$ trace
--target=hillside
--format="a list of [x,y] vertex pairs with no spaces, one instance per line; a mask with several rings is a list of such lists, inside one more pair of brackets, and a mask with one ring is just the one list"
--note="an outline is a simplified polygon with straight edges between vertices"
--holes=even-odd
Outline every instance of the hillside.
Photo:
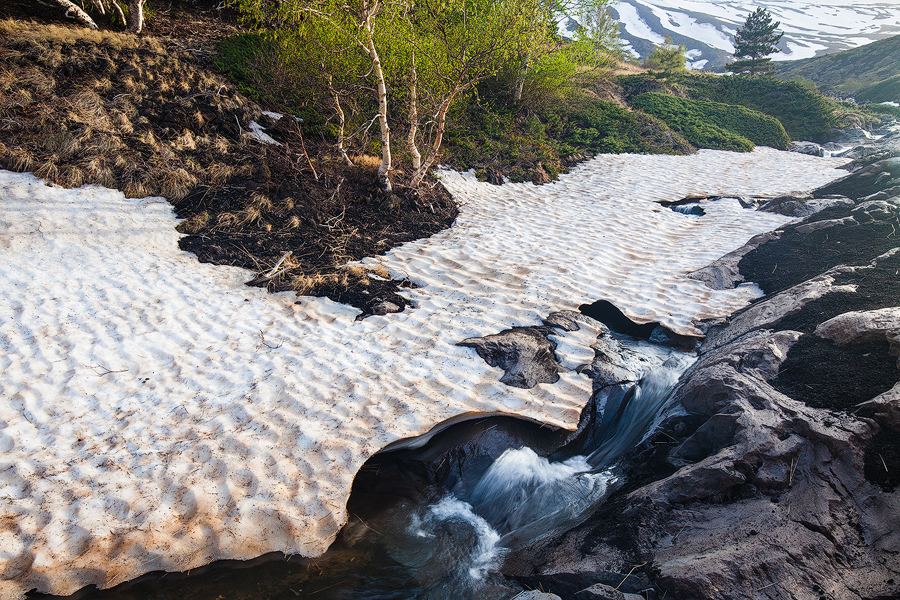
[[779,46],[782,52],[774,56],[775,61],[799,60],[849,49],[900,33],[900,13],[896,4],[883,1],[866,1],[832,0],[822,3],[801,2],[796,0],[763,0],[756,2],[733,0],[714,2],[659,0],[619,0],[612,7],[620,23],[620,34],[628,49],[641,58],[648,56],[655,45],[663,43],[667,36],[688,49],[688,59],[692,69],[708,69],[722,66],[731,60],[733,34],[757,6],[766,8],[780,24],[784,35]]
[[[813,82],[819,86],[824,92],[855,96],[858,100],[866,100],[874,102],[895,101],[900,97],[900,34],[852,49],[817,57],[778,64],[776,76],[781,79],[788,80],[802,78]],[[883,85],[888,80],[893,81],[893,85]]]

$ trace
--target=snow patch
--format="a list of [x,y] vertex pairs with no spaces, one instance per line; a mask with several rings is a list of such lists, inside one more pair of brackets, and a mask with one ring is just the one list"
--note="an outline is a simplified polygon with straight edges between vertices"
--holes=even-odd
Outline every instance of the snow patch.
[[[506,412],[573,429],[591,392],[591,380],[574,372],[563,373],[559,382],[524,390],[500,384],[497,371],[457,341],[520,325],[538,325],[546,314],[606,298],[636,321],[657,321],[679,333],[698,333],[693,320],[725,316],[761,294],[755,285],[717,292],[685,275],[786,221],[786,217],[743,210],[735,203],[711,203],[704,218],[692,218],[658,206],[657,202],[695,195],[764,196],[817,187],[844,174],[834,168],[846,162],[760,148],[749,154],[703,151],[691,156],[605,155],[581,165],[552,185],[511,184],[500,187],[477,181],[473,174],[442,172],[442,181],[462,204],[455,226],[428,239],[409,243],[362,264],[383,267],[422,286],[405,292],[414,305],[401,313],[355,321],[357,310],[323,299],[268,293],[242,284],[253,275],[241,269],[203,264],[179,249],[172,207],[160,198],[127,199],[119,192],[92,185],[73,190],[51,187],[30,175],[0,172],[0,398],[0,515],[1,598],[19,598],[31,588],[67,595],[86,585],[111,586],[151,570],[183,571],[220,559],[246,559],[273,551],[314,556],[325,551],[347,519],[345,507],[355,473],[374,452],[394,441],[420,435],[449,418],[471,412]],[[587,339],[562,335],[561,354],[567,365],[585,360]]]

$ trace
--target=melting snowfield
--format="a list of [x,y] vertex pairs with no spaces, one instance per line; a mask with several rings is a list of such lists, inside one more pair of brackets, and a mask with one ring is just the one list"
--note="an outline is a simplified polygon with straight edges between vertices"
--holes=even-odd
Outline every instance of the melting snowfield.
[[684,275],[787,221],[784,217],[744,210],[734,198],[705,203],[706,216],[681,215],[654,202],[693,195],[769,195],[812,188],[839,177],[841,161],[762,149],[750,154],[704,151],[688,157],[618,155],[598,157],[552,185],[490,185],[465,174],[444,173],[444,183],[463,204],[457,224],[437,236],[401,246],[376,262],[422,286],[408,292],[414,306],[402,313],[356,321],[357,310],[322,299],[269,294],[242,284],[253,275],[240,269],[201,264],[178,248],[171,207],[160,198],[126,199],[121,193],[94,186],[69,190],[49,186],[29,175],[0,172],[0,588],[0,598],[17,598],[31,588],[64,595],[91,583],[107,587],[152,570],[185,570],[222,558],[248,558],[271,551],[316,555],[324,552],[346,519],[345,505],[355,473],[369,456],[392,441],[422,434],[447,418],[471,412],[510,413],[573,429],[590,394],[590,380],[571,371],[557,382],[525,390],[499,384],[500,372],[456,342],[518,325],[533,325],[550,312],[606,298],[637,321],[657,321],[680,333],[696,333],[692,320],[729,314],[759,294],[754,285],[716,292]]

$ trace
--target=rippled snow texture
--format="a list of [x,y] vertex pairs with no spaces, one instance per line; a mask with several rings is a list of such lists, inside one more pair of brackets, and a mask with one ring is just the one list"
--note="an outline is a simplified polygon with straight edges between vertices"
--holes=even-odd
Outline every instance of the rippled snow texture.
[[12,599],[31,588],[65,595],[91,582],[106,587],[155,569],[185,570],[222,558],[247,558],[271,551],[317,555],[325,550],[346,520],[345,505],[355,473],[370,455],[393,440],[421,434],[445,419],[471,411],[508,412],[573,429],[590,391],[589,380],[570,371],[559,382],[524,391],[498,383],[501,373],[455,342],[517,325],[533,325],[548,313],[605,297],[634,318],[658,320],[678,331],[693,332],[692,319],[728,314],[755,296],[755,287],[718,293],[682,276],[783,222],[783,217],[745,211],[734,200],[708,204],[705,218],[689,217],[653,204],[691,194],[768,194],[811,188],[838,177],[840,161],[760,149],[750,155],[705,151],[690,157],[602,156],[555,184],[490,186],[467,175],[444,173],[445,183],[463,204],[456,226],[432,238],[408,244],[375,261],[423,286],[408,293],[416,306],[403,313],[354,321],[357,310],[322,299],[269,294],[242,284],[253,275],[240,269],[199,264],[192,255],[178,251],[173,210],[162,199],[125,199],[121,193],[91,186],[71,191],[49,186],[27,174],[0,173],[0,595]]

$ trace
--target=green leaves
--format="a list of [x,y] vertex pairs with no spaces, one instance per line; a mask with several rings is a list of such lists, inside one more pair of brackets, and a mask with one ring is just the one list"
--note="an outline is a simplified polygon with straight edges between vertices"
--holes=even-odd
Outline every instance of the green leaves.
[[784,34],[780,32],[776,33],[776,29],[780,26],[780,22],[772,20],[771,14],[765,8],[757,8],[754,12],[749,14],[743,27],[735,33],[734,44],[735,48],[734,55],[737,60],[725,66],[730,71],[736,73],[763,74],[769,75],[774,74],[774,66],[767,56],[780,51],[776,46]]

